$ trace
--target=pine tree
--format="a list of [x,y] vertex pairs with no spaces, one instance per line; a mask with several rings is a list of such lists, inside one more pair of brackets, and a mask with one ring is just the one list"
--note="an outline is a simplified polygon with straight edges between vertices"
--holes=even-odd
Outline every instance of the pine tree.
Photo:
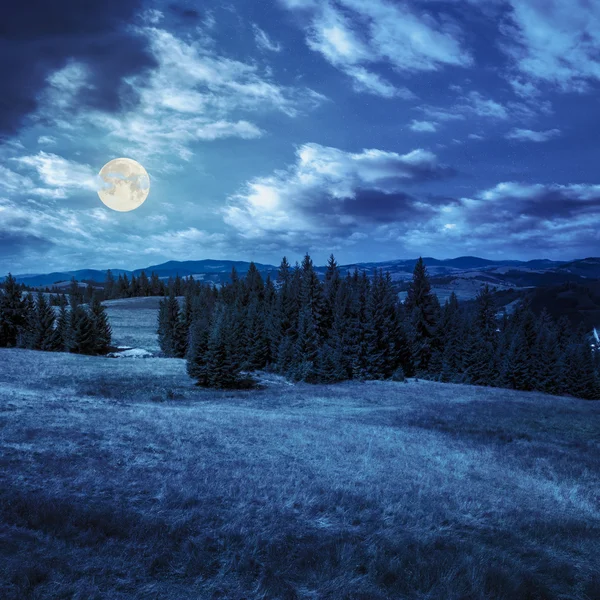
[[335,299],[341,283],[339,268],[337,263],[333,254],[329,257],[325,275],[323,289],[323,294],[324,298],[323,305],[323,328],[328,333],[332,326],[333,322],[333,318]]
[[208,315],[204,315],[195,319],[190,330],[188,341],[188,348],[186,356],[186,367],[188,375],[196,380],[199,385],[204,386],[209,386],[209,369],[208,352],[210,329],[210,319]]
[[474,323],[475,327],[483,339],[487,342],[494,344],[497,338],[496,331],[498,329],[496,317],[497,309],[493,293],[488,284],[485,284],[478,292],[475,300],[476,306],[475,319]]
[[17,344],[19,347],[31,349],[36,349],[36,336],[37,318],[35,302],[31,293],[27,293],[23,299],[23,325],[19,328],[17,336]]
[[70,325],[71,335],[69,351],[73,353],[91,355],[95,354],[96,344],[94,336],[94,325],[87,310],[81,304],[73,303],[70,315]]
[[115,281],[114,276],[111,270],[107,270],[104,286],[105,298],[110,299],[114,298],[115,292]]
[[110,349],[112,338],[112,330],[105,309],[100,300],[98,295],[94,295],[91,304],[90,311],[90,315],[93,325],[93,332],[95,345],[94,352],[96,354],[103,355],[108,353]]
[[417,373],[421,375],[427,373],[433,349],[432,348],[436,325],[438,303],[436,303],[433,296],[426,267],[422,258],[419,258],[415,266],[412,279],[405,302],[405,309],[409,322],[412,340],[413,352],[413,362]]
[[69,296],[78,304],[83,303],[83,295],[80,287],[77,281],[74,276],[73,276],[70,282],[69,287]]
[[185,357],[188,333],[186,328],[185,317],[181,310],[177,299],[172,292],[169,297],[161,300],[159,304],[158,323],[158,339],[161,350],[165,356],[170,357],[181,358]]
[[[324,380],[340,381],[352,378],[353,364],[351,348],[353,347],[352,312],[352,283],[349,274],[339,284],[333,307],[333,320],[327,344],[328,348],[321,359],[321,363],[331,361],[332,365],[322,364],[321,368]],[[331,366],[335,367],[331,373]]]
[[72,337],[70,316],[67,310],[67,303],[63,295],[63,300],[60,305],[60,309],[58,317],[56,321],[56,326],[53,345],[57,351],[69,351]]
[[86,304],[90,303],[94,294],[94,290],[93,286],[89,283],[88,283],[85,288],[84,297],[84,301]]
[[374,379],[385,379],[390,377],[401,364],[400,349],[397,345],[399,341],[399,325],[397,321],[396,299],[389,274],[385,275],[380,271],[375,273],[370,288],[370,292],[367,303],[366,340],[369,358],[367,368],[368,377]]
[[141,296],[146,297],[151,295],[151,291],[150,282],[145,272],[146,271],[142,271],[139,278],[139,292]]
[[138,280],[135,275],[136,274],[132,274],[131,278],[130,287],[130,296],[133,297],[138,297],[141,295]]
[[493,385],[497,380],[498,375],[495,360],[498,341],[496,315],[497,311],[492,291],[486,283],[478,293],[475,300],[475,313],[470,327],[466,335],[465,362],[465,375],[464,380],[476,385]]
[[162,288],[162,283],[157,274],[153,271],[151,274],[150,283],[150,292],[152,296],[164,295],[164,291]]
[[266,364],[268,368],[271,368],[277,360],[277,351],[281,338],[281,317],[279,310],[278,296],[274,284],[268,275],[265,283],[264,304],[264,326],[267,345],[266,354],[267,352]]
[[52,351],[60,349],[58,348],[55,332],[55,316],[54,311],[47,301],[43,293],[39,292],[37,296],[35,322],[34,349],[46,351]]
[[131,293],[130,282],[126,273],[125,272],[120,280],[119,298],[127,298],[131,297]]
[[240,382],[240,366],[232,353],[232,338],[234,334],[231,317],[225,305],[220,304],[215,307],[208,342],[208,347],[206,355],[207,359],[208,386],[223,389],[236,387]]
[[269,342],[265,325],[265,315],[258,295],[251,300],[246,312],[245,321],[245,326],[243,334],[243,344],[245,350],[243,360],[243,368],[250,371],[255,370],[264,369],[268,362],[270,353]]
[[442,358],[442,362],[440,376],[440,380],[444,382],[457,382],[459,379],[459,374],[464,371],[463,359],[464,355],[463,348],[465,339],[464,330],[464,325],[457,296],[453,291],[446,302],[441,314],[440,322],[436,330],[436,337],[439,339],[436,345],[440,350]]
[[4,283],[4,288],[0,295],[0,347],[13,347],[17,345],[17,338],[20,330],[25,324],[24,304],[21,295],[21,289],[15,278],[9,273]]
[[507,332],[510,340],[507,352],[503,362],[501,382],[503,386],[526,391],[536,389],[537,383],[535,377],[535,349],[537,334],[535,319],[528,305],[524,305],[514,314]]

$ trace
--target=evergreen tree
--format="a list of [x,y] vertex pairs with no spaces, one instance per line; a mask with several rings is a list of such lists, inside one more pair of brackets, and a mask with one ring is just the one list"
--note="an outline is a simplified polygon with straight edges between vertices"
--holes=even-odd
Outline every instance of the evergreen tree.
[[138,280],[135,275],[136,274],[132,274],[130,284],[130,288],[129,292],[131,297],[138,297],[141,295]]
[[436,335],[438,339],[437,346],[440,350],[442,357],[442,363],[440,376],[440,380],[446,382],[458,382],[459,376],[464,370],[463,358],[464,354],[463,349],[465,337],[464,332],[464,325],[456,293],[452,292],[445,304],[439,325],[436,330]]
[[251,300],[246,312],[245,325],[243,335],[244,355],[242,359],[243,368],[251,371],[265,368],[270,358],[270,353],[269,342],[265,325],[265,315],[258,295]]
[[277,351],[281,338],[281,317],[279,310],[278,296],[274,284],[268,275],[265,283],[264,304],[264,325],[267,344],[266,353],[267,354],[266,363],[267,367],[272,367],[277,359]]
[[209,385],[208,343],[210,328],[199,320],[195,321],[190,331],[188,342],[188,350],[186,356],[186,366],[188,375],[197,381],[198,384],[205,387]]
[[115,292],[115,279],[113,274],[111,270],[107,270],[104,286],[105,298],[110,299],[114,298]]
[[390,377],[401,364],[401,351],[398,345],[400,340],[399,333],[399,325],[397,321],[396,298],[389,273],[385,275],[380,271],[374,274],[367,303],[366,343],[369,360],[367,367],[367,375],[373,379],[385,379]]
[[38,350],[49,351],[54,351],[59,349],[58,343],[56,338],[55,329],[55,316],[54,311],[47,301],[43,293],[39,292],[37,296],[35,322],[35,331],[33,348]]
[[434,300],[426,267],[422,258],[419,258],[415,266],[412,279],[405,302],[405,310],[409,321],[413,350],[413,362],[417,373],[423,375],[428,371],[436,325],[436,315],[438,303]]
[[240,366],[232,352],[232,340],[234,333],[231,316],[224,304],[220,304],[215,307],[208,342],[206,357],[206,368],[208,375],[208,386],[216,388],[233,388],[240,384]]
[[74,276],[73,276],[70,282],[69,287],[69,296],[78,304],[83,302],[83,295],[80,287],[77,281]]
[[325,275],[323,289],[323,294],[324,298],[323,305],[323,329],[328,333],[332,326],[333,322],[334,305],[337,293],[341,283],[339,268],[337,263],[333,254],[329,257]]
[[70,315],[70,338],[69,351],[73,353],[92,355],[95,354],[96,345],[94,333],[94,325],[87,310],[80,304],[73,302]]
[[109,352],[111,344],[112,334],[112,330],[105,309],[100,300],[98,295],[94,295],[92,301],[90,309],[90,315],[93,326],[93,333],[95,345],[94,352],[96,354],[103,355]]
[[53,345],[57,351],[69,351],[72,337],[70,316],[67,309],[68,305],[63,295],[63,301],[60,305],[60,309],[58,317],[56,321],[56,326]]
[[187,338],[188,332],[185,325],[185,315],[181,314],[179,302],[172,292],[169,297],[161,300],[159,304],[158,323],[158,339],[161,350],[165,356],[170,357],[183,358],[186,352]]
[[142,271],[139,278],[139,292],[141,296],[146,297],[151,295],[151,285],[146,273]]
[[93,286],[89,283],[88,283],[85,288],[84,297],[84,302],[86,303],[90,303],[94,294],[94,290]]
[[477,293],[475,301],[476,305],[475,320],[474,324],[477,331],[484,341],[494,344],[497,338],[496,331],[498,328],[496,316],[497,310],[492,290],[487,283]]
[[9,273],[4,283],[4,288],[0,295],[0,347],[13,347],[17,345],[17,339],[19,331],[25,324],[24,304],[21,295],[21,289],[15,278]]
[[164,289],[161,281],[156,273],[152,271],[150,281],[150,292],[152,296],[159,296],[164,295]]
[[31,293],[27,293],[23,300],[23,325],[19,328],[17,336],[17,344],[19,347],[31,349],[36,349],[36,338],[37,318],[35,302]]
[[118,292],[120,298],[126,298],[131,297],[131,293],[130,284],[128,277],[125,272],[121,277],[120,275],[118,280],[119,288]]
[[502,385],[514,389],[527,391],[535,389],[537,385],[535,377],[535,349],[537,334],[535,319],[529,307],[525,305],[516,312],[508,330],[510,341],[502,368]]

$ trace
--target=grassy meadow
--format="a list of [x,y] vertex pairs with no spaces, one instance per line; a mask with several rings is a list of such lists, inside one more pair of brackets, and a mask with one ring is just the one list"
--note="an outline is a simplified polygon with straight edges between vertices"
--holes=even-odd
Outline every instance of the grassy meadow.
[[[173,358],[123,359],[4,349],[0,351],[0,595],[3,600],[36,599],[322,599],[374,600],[393,599],[575,599],[600,599],[600,403],[528,393],[420,381],[349,383],[330,386],[290,385],[279,377],[265,376],[263,389],[239,392],[201,391],[186,375],[184,362]],[[117,343],[143,347],[152,326],[137,328],[123,306],[109,307]]]

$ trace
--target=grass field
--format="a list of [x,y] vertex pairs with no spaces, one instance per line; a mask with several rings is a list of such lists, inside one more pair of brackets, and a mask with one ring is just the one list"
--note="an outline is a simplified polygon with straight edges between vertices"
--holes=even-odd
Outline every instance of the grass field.
[[124,346],[144,349],[156,355],[160,352],[156,331],[157,327],[157,312],[161,297],[148,297],[146,298],[132,298],[104,301],[113,331],[113,344],[117,346]]
[[99,599],[387,599],[600,599],[598,556],[600,533],[600,403],[507,391],[418,381],[357,383],[328,386],[289,385],[274,377],[265,389],[249,392],[216,392],[197,389],[186,376],[183,360],[155,358],[132,360],[0,349],[0,599],[9,600],[30,598]]

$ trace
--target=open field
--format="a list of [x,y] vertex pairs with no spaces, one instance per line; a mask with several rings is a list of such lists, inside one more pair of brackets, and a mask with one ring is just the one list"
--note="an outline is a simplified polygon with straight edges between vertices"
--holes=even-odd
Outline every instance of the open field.
[[600,599],[600,578],[597,560],[600,536],[600,403],[500,390],[413,381],[406,383],[352,383],[329,386],[288,385],[275,377],[262,391],[218,392],[196,389],[186,376],[183,361],[157,358],[132,360],[0,349],[0,598],[139,599],[418,599]]
[[148,297],[144,298],[131,298],[104,301],[113,331],[113,344],[117,346],[124,346],[144,349],[156,355],[160,352],[156,331],[157,327],[157,316],[160,297]]

